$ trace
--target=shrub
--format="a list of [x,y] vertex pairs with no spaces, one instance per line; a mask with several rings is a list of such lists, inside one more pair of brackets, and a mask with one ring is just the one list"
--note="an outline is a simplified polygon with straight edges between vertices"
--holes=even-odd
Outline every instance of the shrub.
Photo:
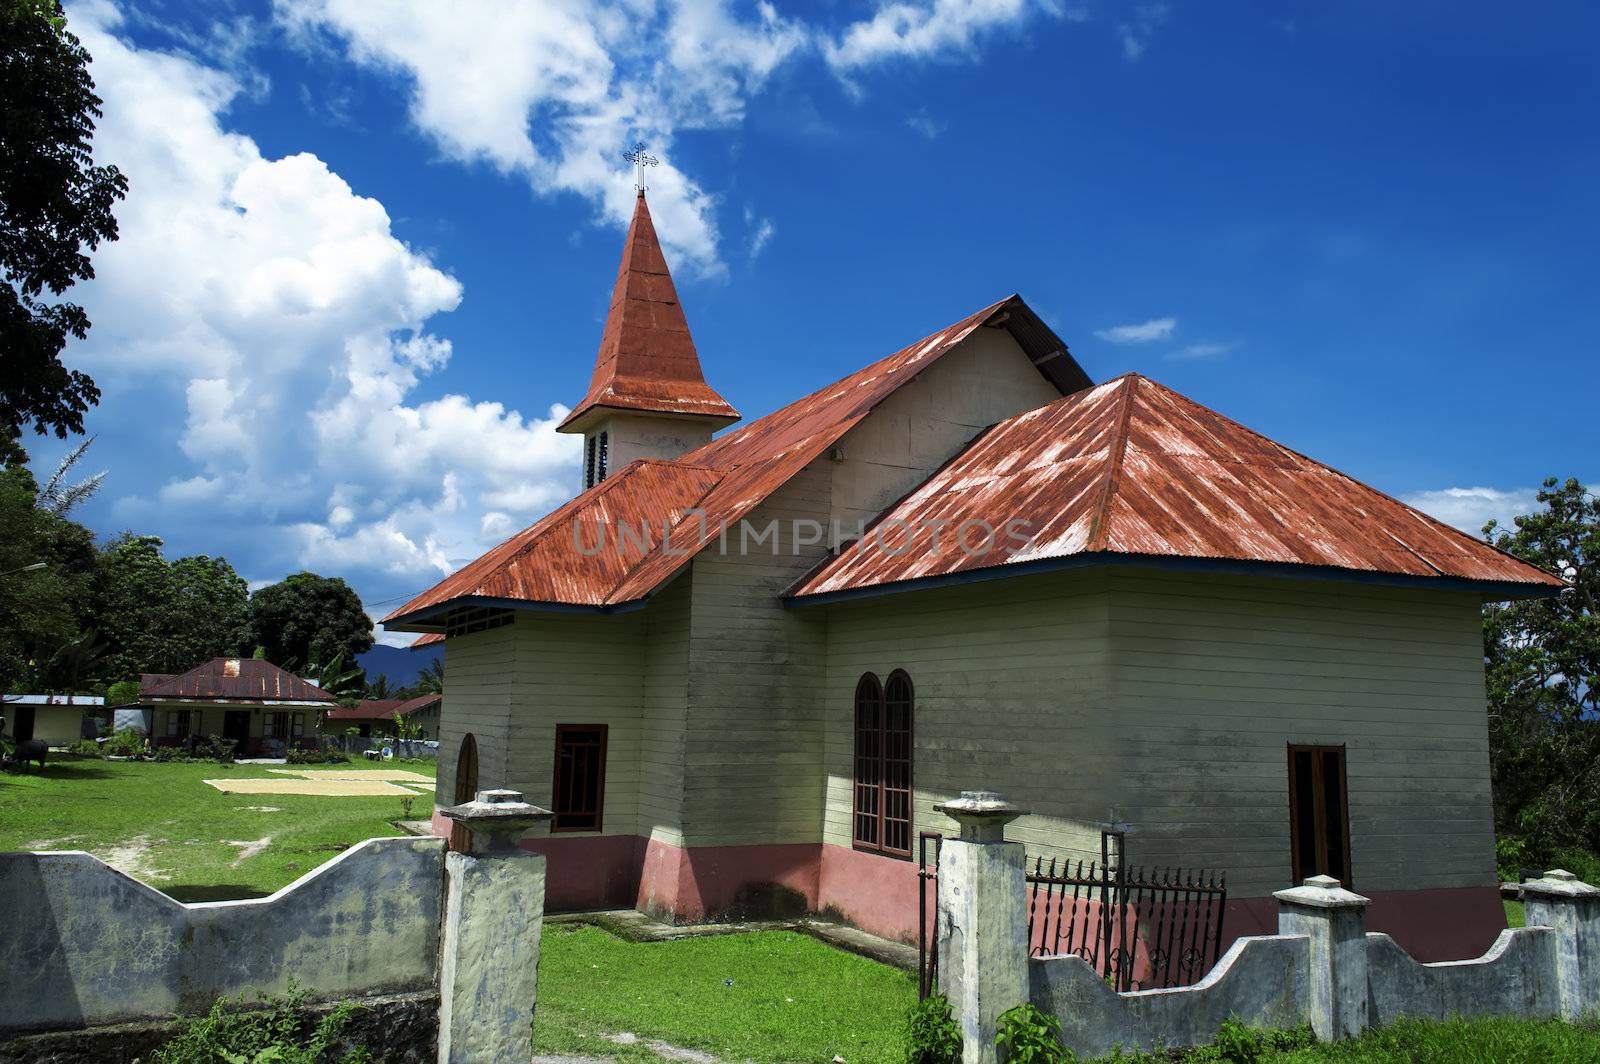
[[1060,1043],[1060,1021],[1055,1017],[1044,1013],[1031,1003],[1013,1007],[998,1018],[996,1045],[1000,1048],[1000,1059],[1008,1064],[1075,1064],[1077,1056]]
[[335,764],[348,763],[349,759],[342,753],[333,749],[323,750],[312,750],[290,749],[285,752],[285,759],[287,764]]
[[350,1003],[341,1004],[313,1027],[303,1018],[308,992],[292,985],[288,994],[282,998],[261,997],[251,1005],[240,999],[220,999],[204,1017],[180,1022],[177,1036],[152,1054],[151,1064],[325,1064],[371,1064],[371,1052],[360,1046],[337,1056],[341,1032],[351,1016],[360,1006]]
[[110,708],[136,704],[138,702],[140,686],[138,679],[130,679],[111,684],[107,690],[105,697],[105,705]]
[[67,752],[77,756],[99,757],[101,752],[99,743],[91,739],[81,739],[67,747]]
[[131,728],[125,728],[116,731],[102,746],[101,751],[105,755],[130,757],[142,754],[147,750],[146,737],[141,733]]
[[221,738],[215,735],[211,735],[205,740],[195,744],[194,753],[196,758],[213,760],[223,763],[234,763],[237,741]]
[[962,1041],[960,1029],[953,1016],[951,1007],[944,995],[935,992],[912,1007],[908,1015],[906,1036],[907,1050],[907,1064],[954,1064],[960,1060]]

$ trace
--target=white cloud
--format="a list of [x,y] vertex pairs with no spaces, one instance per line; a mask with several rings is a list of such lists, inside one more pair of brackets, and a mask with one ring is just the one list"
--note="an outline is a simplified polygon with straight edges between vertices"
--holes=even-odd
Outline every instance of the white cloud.
[[1137,61],[1147,49],[1150,39],[1158,28],[1166,22],[1172,10],[1167,3],[1147,3],[1136,6],[1132,18],[1118,25],[1117,32],[1122,44],[1125,58],[1130,61]]
[[1537,488],[1498,489],[1486,487],[1471,487],[1419,491],[1402,497],[1402,501],[1444,522],[1475,536],[1480,535],[1485,523],[1493,518],[1509,530],[1513,527],[1512,519],[1516,516],[1529,514],[1538,509]]
[[1177,325],[1177,319],[1173,317],[1163,317],[1136,324],[1121,325],[1095,331],[1094,335],[1104,340],[1118,344],[1138,344],[1166,340],[1171,336]]
[[399,74],[411,84],[410,118],[449,159],[483,163],[525,179],[541,194],[575,192],[593,203],[603,219],[625,226],[633,206],[633,172],[618,155],[625,137],[637,133],[661,161],[648,175],[657,228],[675,259],[704,274],[721,270],[713,197],[672,162],[671,146],[681,130],[727,127],[742,120],[746,101],[782,61],[806,45],[810,32],[762,2],[748,18],[733,14],[723,0],[686,0],[660,5],[630,0],[560,0],[532,5],[466,0],[446,4],[393,0],[275,0],[279,20],[308,45],[333,42],[358,64]]
[[906,123],[908,127],[930,141],[934,140],[941,136],[947,127],[933,119],[928,113],[926,109],[922,108],[907,118]]
[[1221,357],[1237,348],[1237,344],[1232,342],[1200,341],[1171,352],[1165,356],[1169,360],[1203,360]]
[[[758,257],[775,234],[776,230],[770,219],[766,218],[761,218],[755,228],[750,241],[749,255],[752,260]],[[751,220],[747,216],[747,222]]]
[[[96,152],[128,173],[131,192],[117,211],[122,238],[95,254],[97,278],[81,288],[96,328],[73,354],[103,385],[109,412],[129,387],[165,388],[185,414],[131,419],[125,431],[152,434],[151,448],[172,454],[170,478],[143,497],[123,498],[118,511],[173,524],[205,517],[250,527],[274,563],[304,565],[352,576],[382,573],[420,586],[493,543],[476,515],[488,508],[529,518],[571,491],[577,443],[553,432],[563,406],[536,418],[455,394],[421,401],[413,393],[453,357],[449,342],[427,331],[430,319],[457,306],[462,288],[454,278],[394,235],[383,204],[361,195],[313,154],[266,158],[252,139],[226,130],[222,120],[242,86],[232,75],[186,55],[134,48],[120,38],[121,14],[105,0],[90,0],[69,9],[70,23],[94,57],[92,71],[106,111],[96,134]],[[258,572],[265,562],[240,559]]]
[[848,25],[838,38],[824,40],[822,46],[825,58],[837,72],[846,73],[893,58],[971,58],[979,36],[1000,26],[1019,23],[1034,12],[1079,21],[1087,16],[1082,8],[1025,0],[928,0],[920,3],[890,2],[882,4],[871,18]]

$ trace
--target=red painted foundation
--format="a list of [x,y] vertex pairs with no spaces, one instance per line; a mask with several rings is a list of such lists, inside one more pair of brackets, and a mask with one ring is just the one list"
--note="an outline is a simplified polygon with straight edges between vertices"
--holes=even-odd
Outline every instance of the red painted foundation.
[[[913,943],[919,935],[917,866],[915,861],[865,853],[835,845],[783,844],[684,848],[635,836],[552,836],[524,841],[523,847],[548,856],[547,907],[554,912],[602,908],[633,908],[684,924],[722,916],[787,916],[823,911],[871,933]],[[1367,929],[1388,933],[1418,961],[1460,960],[1482,956],[1505,926],[1504,909],[1496,886],[1368,893]],[[1223,952],[1239,937],[1276,934],[1278,905],[1272,897],[1230,899],[1224,923]],[[433,818],[434,833],[448,837],[451,823],[436,812]],[[927,927],[934,926],[934,891],[930,883]]]
[[[1388,934],[1419,962],[1474,959],[1485,953],[1506,926],[1503,902],[1496,886],[1400,891],[1361,891],[1357,891],[1371,899],[1366,921],[1367,930]],[[1229,900],[1224,926],[1224,951],[1237,937],[1276,934],[1278,905],[1272,897]]]

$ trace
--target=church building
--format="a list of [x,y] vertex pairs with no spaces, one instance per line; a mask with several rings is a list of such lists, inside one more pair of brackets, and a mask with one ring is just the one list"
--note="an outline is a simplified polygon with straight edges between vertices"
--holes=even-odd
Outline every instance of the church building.
[[916,936],[919,837],[955,829],[934,807],[965,789],[995,789],[1031,812],[1008,829],[1033,855],[1092,859],[1115,831],[1129,863],[1226,872],[1229,938],[1273,929],[1272,892],[1324,872],[1373,899],[1368,926],[1389,932],[1422,960],[1477,955],[1504,925],[1495,872],[1480,611],[1483,602],[1558,593],[1563,582],[1135,373],[1096,383],[1021,296],[1000,299],[750,424],[708,383],[641,191],[629,229],[589,389],[560,428],[582,437],[582,494],[390,614],[386,627],[445,639],[449,677],[440,726],[439,804],[508,786],[555,810],[551,834],[525,844],[548,855],[552,909],[636,908],[684,923],[722,916],[822,912],[891,938]]

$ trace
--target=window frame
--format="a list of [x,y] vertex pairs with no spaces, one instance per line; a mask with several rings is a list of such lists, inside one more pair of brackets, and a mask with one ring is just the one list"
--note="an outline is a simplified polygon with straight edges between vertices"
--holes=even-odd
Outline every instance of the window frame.
[[609,440],[607,431],[601,431],[598,435],[598,448],[596,466],[596,484],[605,481],[609,474]]
[[586,440],[585,451],[585,468],[583,485],[585,489],[591,488],[596,483],[595,479],[597,440],[596,435],[589,435]]
[[1323,764],[1324,755],[1333,754],[1338,757],[1340,769],[1339,792],[1341,827],[1340,853],[1343,871],[1340,881],[1344,889],[1353,889],[1354,882],[1351,855],[1350,812],[1348,796],[1348,753],[1346,744],[1321,744],[1287,743],[1288,806],[1292,886],[1300,886],[1308,876],[1329,873],[1303,868],[1301,858],[1301,827],[1297,813],[1298,771],[1296,764],[1296,754],[1310,754],[1312,767],[1311,793],[1313,808],[1313,830],[1316,834],[1317,860],[1325,870],[1328,866],[1328,837],[1326,828],[1327,788]]
[[[609,726],[602,723],[568,723],[556,725],[552,777],[552,794],[551,809],[554,814],[550,823],[551,833],[599,833],[603,831],[606,784],[606,773],[609,742]],[[562,825],[561,820],[562,815],[587,815],[587,811],[564,810],[560,808],[562,787],[562,754],[565,736],[572,732],[599,732],[598,757],[595,767],[596,785],[592,825]]]
[[[852,849],[908,861],[912,858],[915,839],[915,686],[906,670],[895,668],[884,682],[869,670],[858,679],[852,703],[852,718],[851,827]],[[903,788],[889,786],[888,778],[890,736],[888,691],[895,682],[903,682],[907,691],[905,741],[905,784]],[[862,813],[863,785],[861,781],[863,724],[862,713],[864,687],[876,704],[877,717],[875,753],[867,755],[875,761],[875,779],[864,786],[875,793],[874,810]],[[886,841],[886,826],[899,819],[888,816],[889,793],[904,789],[906,813],[904,818],[906,845],[904,849],[889,846]],[[861,816],[873,817],[875,840],[863,840],[861,836]]]

